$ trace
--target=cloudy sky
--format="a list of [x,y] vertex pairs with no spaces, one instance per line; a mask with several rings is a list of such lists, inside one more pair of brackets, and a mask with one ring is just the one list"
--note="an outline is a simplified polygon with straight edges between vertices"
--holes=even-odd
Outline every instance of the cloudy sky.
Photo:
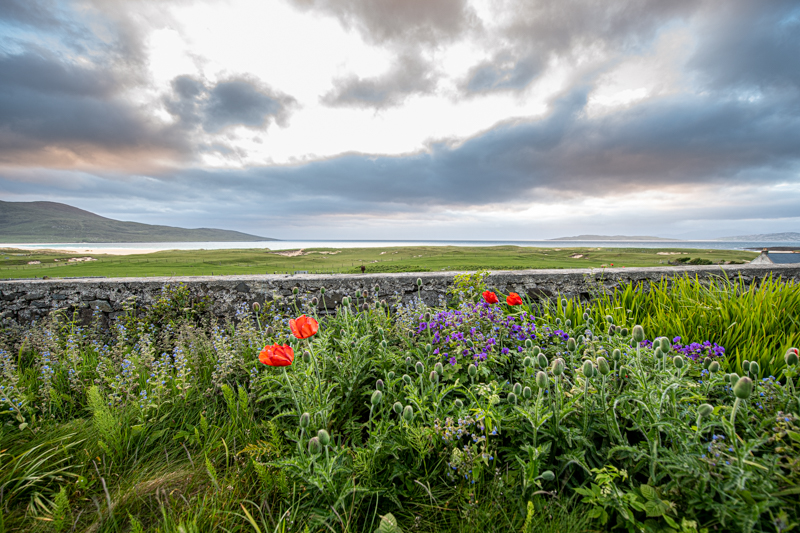
[[795,0],[177,0],[0,0],[0,199],[7,201],[57,200],[116,219],[190,227],[218,227],[285,239],[541,239],[582,233],[652,235],[694,238],[800,230],[800,4]]

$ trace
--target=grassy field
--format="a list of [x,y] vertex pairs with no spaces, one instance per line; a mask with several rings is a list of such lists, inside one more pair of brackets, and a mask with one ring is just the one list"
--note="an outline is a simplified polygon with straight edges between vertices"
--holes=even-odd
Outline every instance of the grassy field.
[[[707,260],[713,263],[750,261],[758,255],[753,252],[725,250],[616,248],[543,248],[508,246],[482,247],[420,246],[415,247],[357,248],[313,248],[283,252],[257,249],[168,251],[127,256],[91,255],[96,261],[67,263],[68,258],[83,256],[50,251],[0,250],[0,278],[67,277],[99,276],[116,277],[256,274],[293,273],[300,270],[315,273],[358,273],[363,265],[369,273],[392,272],[468,271],[481,269],[512,270],[539,268],[582,268],[662,266],[671,261]],[[30,266],[30,261],[41,261]]]

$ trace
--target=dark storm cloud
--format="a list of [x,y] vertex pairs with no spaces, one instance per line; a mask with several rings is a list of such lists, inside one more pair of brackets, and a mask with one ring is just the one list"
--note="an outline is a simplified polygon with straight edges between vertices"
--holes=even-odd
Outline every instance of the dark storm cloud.
[[431,65],[416,55],[402,55],[394,64],[389,71],[380,76],[372,78],[360,78],[354,75],[334,80],[334,89],[324,96],[322,100],[327,104],[333,106],[369,107],[378,109],[402,104],[408,96],[415,94],[423,94],[432,91],[436,85],[436,76],[432,71]]
[[246,77],[231,78],[209,85],[202,81],[190,76],[179,76],[172,81],[173,95],[165,99],[165,106],[170,113],[179,119],[181,128],[192,128],[199,125],[208,133],[217,133],[228,127],[239,125],[257,129],[265,129],[273,122],[284,127],[288,118],[290,110],[296,103],[295,99],[272,89],[258,80]]

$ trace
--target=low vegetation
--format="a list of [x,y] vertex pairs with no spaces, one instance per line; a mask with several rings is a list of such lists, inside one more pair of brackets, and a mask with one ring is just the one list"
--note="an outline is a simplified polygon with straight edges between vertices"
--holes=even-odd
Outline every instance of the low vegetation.
[[105,255],[90,255],[96,261],[68,262],[70,258],[79,258],[87,256],[48,251],[27,251],[8,249],[0,250],[0,278],[10,278],[104,276],[108,277],[276,274],[290,274],[300,271],[315,273],[360,273],[363,266],[366,273],[398,272],[473,271],[481,269],[508,270],[551,268],[589,268],[659,266],[674,264],[711,264],[748,262],[758,255],[752,252],[729,250],[618,248],[543,248],[509,246],[477,247],[447,246],[412,247],[313,249],[275,251],[260,249],[167,251],[147,254],[119,256]]

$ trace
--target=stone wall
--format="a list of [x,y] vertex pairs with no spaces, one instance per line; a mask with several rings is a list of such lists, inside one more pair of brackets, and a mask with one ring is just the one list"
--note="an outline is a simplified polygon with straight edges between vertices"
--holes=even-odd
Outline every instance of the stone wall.
[[[220,317],[233,316],[237,307],[276,298],[291,296],[293,288],[298,287],[300,295],[320,298],[320,288],[326,287],[325,304],[331,311],[345,295],[353,295],[357,289],[373,295],[374,286],[379,286],[378,298],[392,302],[397,298],[407,303],[417,295],[417,278],[423,280],[419,293],[426,303],[434,304],[443,300],[456,272],[421,273],[322,275],[274,275],[142,278],[108,278],[12,280],[0,281],[0,323],[5,326],[26,324],[55,310],[77,311],[84,322],[90,321],[95,314],[100,314],[103,321],[114,320],[122,313],[124,301],[134,298],[138,306],[149,306],[160,296],[163,286],[184,284],[196,298],[208,298],[212,305],[212,312]],[[771,274],[786,280],[800,281],[800,265],[729,265],[635,268],[498,271],[489,276],[486,284],[500,291],[526,294],[533,299],[550,298],[560,295],[569,298],[589,298],[593,287],[611,289],[627,282],[642,282],[646,284],[683,274],[706,280],[719,276],[742,277],[748,283],[756,282]]]

